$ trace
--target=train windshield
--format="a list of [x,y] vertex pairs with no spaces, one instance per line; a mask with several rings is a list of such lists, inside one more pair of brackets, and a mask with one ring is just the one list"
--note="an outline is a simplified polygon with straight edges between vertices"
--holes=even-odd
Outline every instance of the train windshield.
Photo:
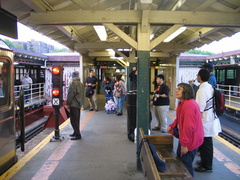
[[9,105],[9,100],[11,91],[10,90],[10,83],[8,83],[9,81],[9,77],[8,72],[10,75],[9,71],[10,73],[10,65],[9,61],[5,60],[0,58],[0,106],[4,106]]

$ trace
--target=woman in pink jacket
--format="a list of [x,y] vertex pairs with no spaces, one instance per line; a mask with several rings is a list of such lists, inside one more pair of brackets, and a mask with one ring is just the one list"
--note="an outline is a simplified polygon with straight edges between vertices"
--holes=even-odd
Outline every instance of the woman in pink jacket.
[[176,90],[176,98],[180,100],[176,112],[176,118],[173,123],[169,125],[169,127],[166,131],[172,134],[176,137],[179,138],[179,143],[177,151],[177,155],[182,161],[185,165],[186,167],[192,175],[194,178],[193,164],[192,164],[194,159],[196,155],[197,149],[203,142],[204,134],[201,115],[200,110],[198,105],[194,99],[194,93],[192,87],[188,84],[184,83],[180,83],[179,85],[178,83],[178,87]]

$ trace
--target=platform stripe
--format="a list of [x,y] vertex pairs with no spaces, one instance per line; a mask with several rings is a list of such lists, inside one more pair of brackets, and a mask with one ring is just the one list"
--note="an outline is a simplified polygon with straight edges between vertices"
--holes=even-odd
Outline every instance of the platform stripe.
[[[73,141],[69,140],[65,143],[62,143],[51,155],[48,159],[38,171],[33,177],[32,180],[38,180],[42,178],[40,177],[44,177],[47,180],[49,177],[54,171],[57,167],[59,163],[59,160],[61,160],[67,152],[73,143]],[[91,118],[93,114],[93,112],[88,112],[85,117],[79,122],[81,122],[80,129],[81,130],[84,128],[87,123]]]
[[240,174],[240,166],[233,162],[231,162],[233,161],[217,149],[214,146],[214,156],[218,161],[223,162],[223,165],[232,172],[239,176]]
[[217,136],[213,137],[231,149],[237,153],[240,154],[240,149],[230,143],[224,139],[219,136]]
[[48,180],[50,175],[51,175],[57,166],[58,166],[59,162],[57,161],[58,162],[47,161],[44,165],[35,175],[31,180]]
[[226,163],[223,165],[239,176],[240,174],[240,166],[237,165],[237,164],[229,162],[230,163]]
[[[12,178],[27,162],[31,160],[32,156],[33,157],[51,140],[54,135],[54,131],[50,134],[36,146],[28,153],[22,158],[14,165],[7,171],[3,174],[0,176],[0,180],[5,179],[3,180],[8,180]],[[85,118],[89,120],[92,116],[94,112],[88,112],[84,118],[80,121],[81,123],[80,130],[82,130],[86,123],[85,123],[81,121],[85,121]],[[61,130],[67,125],[70,123],[70,119],[67,120],[59,126],[59,130]]]

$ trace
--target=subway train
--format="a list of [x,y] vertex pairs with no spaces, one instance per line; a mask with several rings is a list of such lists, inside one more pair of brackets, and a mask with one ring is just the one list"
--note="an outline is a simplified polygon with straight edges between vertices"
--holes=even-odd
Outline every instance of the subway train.
[[1,174],[14,164],[17,160],[16,155],[16,144],[15,123],[15,109],[14,86],[14,70],[13,57],[14,59],[13,51],[2,41],[0,41],[0,174]]
[[217,81],[217,84],[225,85],[229,85],[238,86],[240,85],[240,68],[239,63],[234,63],[236,64],[214,64],[214,73],[216,77]]

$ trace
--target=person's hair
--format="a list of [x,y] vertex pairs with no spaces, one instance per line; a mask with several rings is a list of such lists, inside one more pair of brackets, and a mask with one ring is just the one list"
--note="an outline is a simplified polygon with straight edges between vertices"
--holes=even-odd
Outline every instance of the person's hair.
[[110,82],[112,80],[108,77],[110,76],[104,76],[105,80]]
[[200,77],[203,82],[207,82],[210,76],[210,72],[206,69],[200,69],[198,73],[198,77],[199,75]]
[[93,70],[89,70],[89,73],[93,72]]
[[186,83],[179,83],[178,86],[183,88],[182,97],[183,100],[194,99],[195,93],[194,95],[194,91],[192,87],[192,86]]
[[117,75],[116,78],[117,81],[120,81],[122,76],[121,75]]

